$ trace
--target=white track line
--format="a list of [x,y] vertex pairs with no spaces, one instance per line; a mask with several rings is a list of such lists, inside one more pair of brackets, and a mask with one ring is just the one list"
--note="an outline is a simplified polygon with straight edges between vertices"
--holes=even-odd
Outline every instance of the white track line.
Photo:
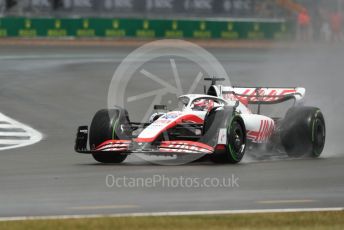
[[316,200],[263,200],[261,201],[257,201],[257,203],[262,204],[280,204],[297,203],[309,203],[316,202]]
[[[12,128],[19,128],[21,127],[16,127],[12,124],[0,124],[0,128],[8,129],[10,128],[14,129]],[[0,118],[1,119],[3,119],[3,117]]]
[[[9,129],[9,133],[3,130],[0,132],[0,144],[3,145],[10,145],[8,146],[0,147],[0,150],[5,150],[17,148],[26,146],[34,144],[40,141],[43,137],[41,133],[28,126],[9,117],[1,113],[0,114],[0,121],[8,123],[9,124],[0,124],[0,128],[3,129]],[[14,132],[13,129],[21,129],[24,131],[22,132]],[[25,137],[25,136],[29,137],[28,139],[24,139],[16,138],[17,137]],[[1,139],[2,136],[3,139]],[[3,138],[6,137],[6,139]]]
[[326,211],[330,212],[335,211],[344,211],[344,207],[333,207],[331,208],[301,208],[279,209],[266,209],[244,210],[224,210],[202,211],[193,211],[171,212],[161,212],[139,213],[124,213],[120,214],[98,215],[68,215],[46,216],[30,216],[8,217],[0,217],[0,221],[11,221],[34,220],[41,220],[62,219],[69,219],[92,218],[115,217],[148,217],[153,216],[151,217],[168,216],[180,216],[203,215],[214,215],[237,214],[249,214],[272,213],[286,213],[309,212],[319,212]]
[[137,208],[140,206],[134,205],[102,205],[98,206],[87,206],[71,207],[67,209],[76,210],[96,210],[113,209],[124,209],[133,208]]
[[10,131],[12,132],[0,132],[0,139],[2,135],[3,136],[8,136],[21,137],[25,137],[30,135],[24,132],[14,132]]
[[[16,145],[18,148],[18,145],[20,145],[28,141],[31,141],[29,140],[24,140],[26,139],[22,140],[23,139],[14,140],[0,139],[0,144],[5,145]],[[0,150],[3,150],[1,147]]]

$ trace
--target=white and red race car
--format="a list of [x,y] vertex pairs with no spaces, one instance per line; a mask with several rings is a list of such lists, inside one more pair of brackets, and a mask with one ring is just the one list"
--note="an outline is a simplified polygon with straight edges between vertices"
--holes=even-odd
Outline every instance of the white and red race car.
[[[239,87],[216,85],[217,81],[224,80],[219,78],[206,78],[213,82],[205,94],[192,94],[179,96],[180,109],[176,111],[167,111],[165,106],[155,106],[155,110],[165,111],[154,113],[147,123],[130,122],[128,113],[125,109],[118,107],[98,111],[95,115],[90,126],[79,126],[75,146],[75,152],[92,154],[95,160],[102,163],[122,163],[130,153],[140,153],[163,156],[197,154],[201,157],[205,155],[217,163],[237,163],[241,161],[247,148],[258,151],[284,151],[291,157],[305,156],[318,157],[324,148],[326,132],[324,118],[319,108],[302,106],[301,102],[305,94],[305,89],[300,87],[280,88],[261,87],[257,88]],[[261,106],[268,104],[278,104],[289,100],[293,100],[293,105],[284,116],[278,118],[261,115]],[[249,107],[254,105],[258,108],[254,113]],[[90,149],[87,148],[88,138]]]

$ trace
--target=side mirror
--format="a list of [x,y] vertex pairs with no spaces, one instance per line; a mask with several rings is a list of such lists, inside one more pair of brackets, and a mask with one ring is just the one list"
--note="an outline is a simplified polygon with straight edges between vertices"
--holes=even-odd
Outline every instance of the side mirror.
[[240,104],[238,100],[237,100],[234,106],[234,111],[236,111],[236,110],[239,105]]

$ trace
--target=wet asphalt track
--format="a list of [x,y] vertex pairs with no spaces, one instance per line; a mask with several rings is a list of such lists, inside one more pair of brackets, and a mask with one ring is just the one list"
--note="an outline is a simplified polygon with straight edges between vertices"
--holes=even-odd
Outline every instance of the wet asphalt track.
[[[216,165],[209,163],[196,163],[179,166],[159,166],[131,158],[122,165],[103,165],[95,163],[91,156],[77,154],[73,152],[75,128],[80,124],[89,124],[95,110],[106,107],[107,89],[114,71],[119,63],[132,49],[126,48],[41,48],[0,47],[0,112],[31,126],[43,133],[44,138],[40,143],[27,147],[0,152],[0,217],[19,216],[72,214],[97,214],[142,212],[204,210],[257,209],[312,207],[344,207],[344,155],[342,147],[344,124],[342,120],[344,112],[342,91],[344,80],[344,49],[339,47],[323,46],[298,49],[276,50],[236,50],[214,49],[210,50],[220,61],[229,73],[234,84],[244,85],[290,86],[299,85],[307,87],[307,104],[319,105],[325,115],[328,131],[326,149],[320,159],[307,159],[285,160],[286,156],[261,156],[247,155],[243,163],[236,165]],[[168,178],[179,177],[238,177],[239,187],[227,188],[167,188],[160,185],[150,188],[108,188],[105,181],[107,175],[145,178],[160,175]],[[154,63],[148,68],[159,76],[166,72],[165,66]],[[184,80],[191,81],[188,64],[176,62],[185,71]],[[136,81],[132,87],[138,90],[150,84]],[[135,107],[133,113],[137,114],[142,108]]]

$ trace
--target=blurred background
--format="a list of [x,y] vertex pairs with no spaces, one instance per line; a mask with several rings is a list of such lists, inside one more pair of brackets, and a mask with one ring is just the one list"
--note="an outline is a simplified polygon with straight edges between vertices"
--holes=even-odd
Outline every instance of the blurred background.
[[[274,36],[252,36],[258,39],[273,38],[294,38],[300,40],[312,40],[335,41],[342,40],[344,0],[96,0],[0,0],[0,17],[52,18],[118,18],[141,19],[202,19],[224,21],[230,21],[271,22],[284,22],[289,23],[281,32],[290,31],[289,36],[281,36],[281,34]],[[229,39],[245,38],[245,36],[241,36],[239,31],[239,36],[234,35],[228,36],[219,36],[211,35],[210,37]],[[111,37],[122,37],[123,33],[112,33]],[[171,37],[162,35],[161,36],[156,33],[154,37]],[[172,37],[188,37],[179,35],[175,34]],[[5,36],[11,36],[11,32],[7,31]],[[130,31],[124,35],[130,37]],[[83,34],[88,37],[93,33]],[[72,35],[67,30],[67,35]],[[27,32],[25,36],[31,36]],[[96,31],[95,35],[99,36]]]
[[342,11],[343,0],[0,0],[1,11],[3,15],[11,15],[20,16],[24,15],[35,16],[55,16],[60,15],[72,17],[81,15],[85,16],[132,17],[173,17],[177,16],[188,17],[203,17],[207,16],[214,17],[235,17],[244,18],[248,17],[263,18],[283,18],[288,17],[293,13],[290,11],[297,11],[301,7],[308,9],[311,13],[315,15],[319,14],[323,15],[326,11],[330,12],[338,9]]

